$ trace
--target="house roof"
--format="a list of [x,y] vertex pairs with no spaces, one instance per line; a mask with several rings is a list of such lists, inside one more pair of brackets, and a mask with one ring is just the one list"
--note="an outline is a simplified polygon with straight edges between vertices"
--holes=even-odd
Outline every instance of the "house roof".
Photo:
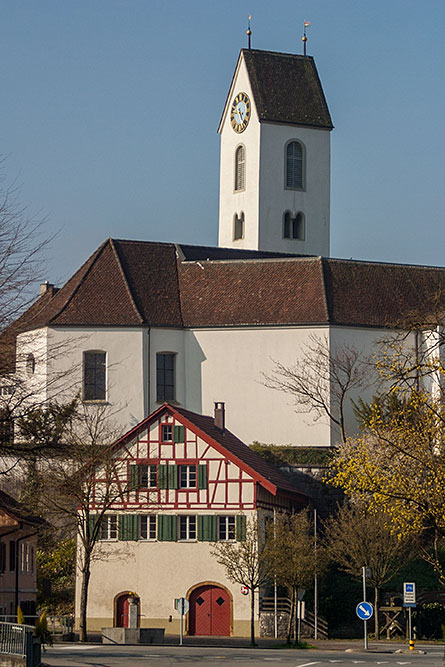
[[316,127],[331,130],[333,126],[330,114],[313,57],[251,49],[241,49],[240,58],[244,58],[257,112],[260,122],[265,121]]
[[[43,518],[29,515],[24,506],[4,491],[0,490],[0,512],[4,512],[16,521],[25,525],[36,529],[48,524]],[[9,527],[5,525],[0,527],[0,533],[5,532]]]
[[112,447],[116,449],[129,442],[139,433],[166,411],[220,452],[229,460],[238,465],[252,476],[257,482],[274,495],[280,492],[293,495],[296,500],[303,504],[307,502],[307,497],[276,469],[271,466],[226,428],[222,431],[215,426],[213,417],[201,415],[181,407],[175,406],[165,403],[148,417],[118,440]]
[[404,320],[409,312],[421,309],[427,314],[436,298],[445,306],[445,268],[392,264],[257,252],[162,243],[107,239],[61,289],[51,291],[40,297],[4,335],[45,326],[99,326],[211,327],[303,325],[336,325],[370,327],[395,326]]

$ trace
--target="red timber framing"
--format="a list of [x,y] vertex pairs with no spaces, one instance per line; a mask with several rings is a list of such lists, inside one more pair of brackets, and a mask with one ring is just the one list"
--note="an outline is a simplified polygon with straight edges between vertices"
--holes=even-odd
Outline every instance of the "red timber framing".
[[[155,508],[169,511],[208,510],[236,512],[256,509],[259,505],[264,508],[280,507],[286,510],[291,503],[286,495],[299,496],[301,505],[305,505],[305,498],[300,494],[281,493],[276,485],[227,449],[172,406],[166,403],[116,442],[114,448],[120,471],[115,480],[117,489],[122,492],[118,500],[109,510],[136,511],[147,511]],[[157,486],[130,486],[131,470],[137,466],[156,466]],[[195,467],[189,475],[196,481],[181,489],[181,480],[187,478],[185,467]],[[175,477],[175,483],[161,487],[160,478],[170,476],[170,471]],[[198,485],[198,471],[205,480],[205,484]],[[100,472],[96,479],[96,484],[101,485]]]

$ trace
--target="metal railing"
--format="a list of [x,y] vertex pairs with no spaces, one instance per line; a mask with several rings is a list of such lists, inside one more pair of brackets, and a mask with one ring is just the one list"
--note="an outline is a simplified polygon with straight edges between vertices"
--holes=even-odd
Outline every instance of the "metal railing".
[[0,653],[14,655],[22,657],[32,654],[34,627],[21,624],[0,622]]

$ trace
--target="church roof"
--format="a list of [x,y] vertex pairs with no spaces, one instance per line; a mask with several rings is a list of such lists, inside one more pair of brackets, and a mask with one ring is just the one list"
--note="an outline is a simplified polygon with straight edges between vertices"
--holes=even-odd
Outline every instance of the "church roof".
[[258,115],[260,121],[265,121],[312,126],[329,129],[334,128],[313,57],[258,50],[243,49],[241,54],[244,58]]
[[14,325],[14,331],[35,329],[41,326],[116,326],[209,327],[326,324],[352,326],[381,327],[398,325],[410,311],[431,310],[434,297],[440,299],[445,307],[445,268],[441,268],[324,258],[163,243],[109,239],[102,244],[61,289],[44,294]]

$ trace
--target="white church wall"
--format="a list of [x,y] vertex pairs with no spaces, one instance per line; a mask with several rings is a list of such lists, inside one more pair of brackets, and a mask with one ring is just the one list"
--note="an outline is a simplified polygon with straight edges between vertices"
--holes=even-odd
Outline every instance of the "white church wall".
[[[329,238],[330,234],[330,132],[326,130],[288,125],[277,125],[269,123],[261,123],[260,187],[259,228],[259,249],[265,250],[269,249],[284,252],[329,256],[330,248]],[[300,190],[285,189],[285,158],[286,144],[292,140],[297,140],[304,145],[304,188]],[[304,240],[283,238],[283,217],[286,210],[290,211],[293,218],[301,211],[305,219],[305,233]]]
[[16,384],[17,400],[25,400],[25,403],[33,404],[37,404],[44,401],[47,397],[47,373],[48,351],[48,337],[46,328],[41,328],[33,331],[26,332],[19,334],[17,338],[16,357],[16,377],[18,381]]
[[[107,375],[106,380],[106,401],[97,403],[112,405],[113,419],[124,430],[133,426],[144,418],[144,405],[148,385],[145,375],[145,370],[148,366],[146,359],[148,342],[146,330],[139,328],[117,328],[107,327],[94,329],[85,327],[80,329],[71,327],[50,329],[48,336],[50,341],[48,354],[50,361],[48,392],[48,399],[67,400],[82,391],[82,366],[83,352],[90,350],[106,352]],[[55,351],[51,359],[51,350]],[[56,380],[51,383],[51,376]]]
[[320,422],[315,423],[309,414],[296,414],[290,396],[264,386],[262,373],[271,373],[275,360],[291,366],[301,354],[304,344],[309,342],[310,335],[315,331],[321,335],[328,336],[327,327],[314,328],[308,327],[246,328],[240,329],[203,329],[186,332],[186,350],[189,354],[189,360],[196,359],[201,350],[200,383],[197,375],[199,367],[190,365],[192,376],[189,383],[189,367],[187,367],[187,409],[212,415],[215,401],[224,401],[226,405],[226,426],[248,445],[255,440],[262,443],[325,446],[330,444],[329,424]]
[[[223,247],[231,247],[253,249],[258,249],[259,188],[259,152],[260,126],[244,61],[242,60],[229,94],[229,107],[222,126],[220,152],[220,191],[219,214],[219,233],[218,246]],[[230,122],[230,109],[235,95],[241,92],[246,92],[251,101],[251,117],[247,128],[241,133],[236,133],[233,129]],[[235,192],[235,150],[241,144],[245,145],[246,167],[246,186],[244,190]],[[243,211],[245,216],[244,238],[234,241],[233,232],[233,220],[235,213],[240,214]]]

